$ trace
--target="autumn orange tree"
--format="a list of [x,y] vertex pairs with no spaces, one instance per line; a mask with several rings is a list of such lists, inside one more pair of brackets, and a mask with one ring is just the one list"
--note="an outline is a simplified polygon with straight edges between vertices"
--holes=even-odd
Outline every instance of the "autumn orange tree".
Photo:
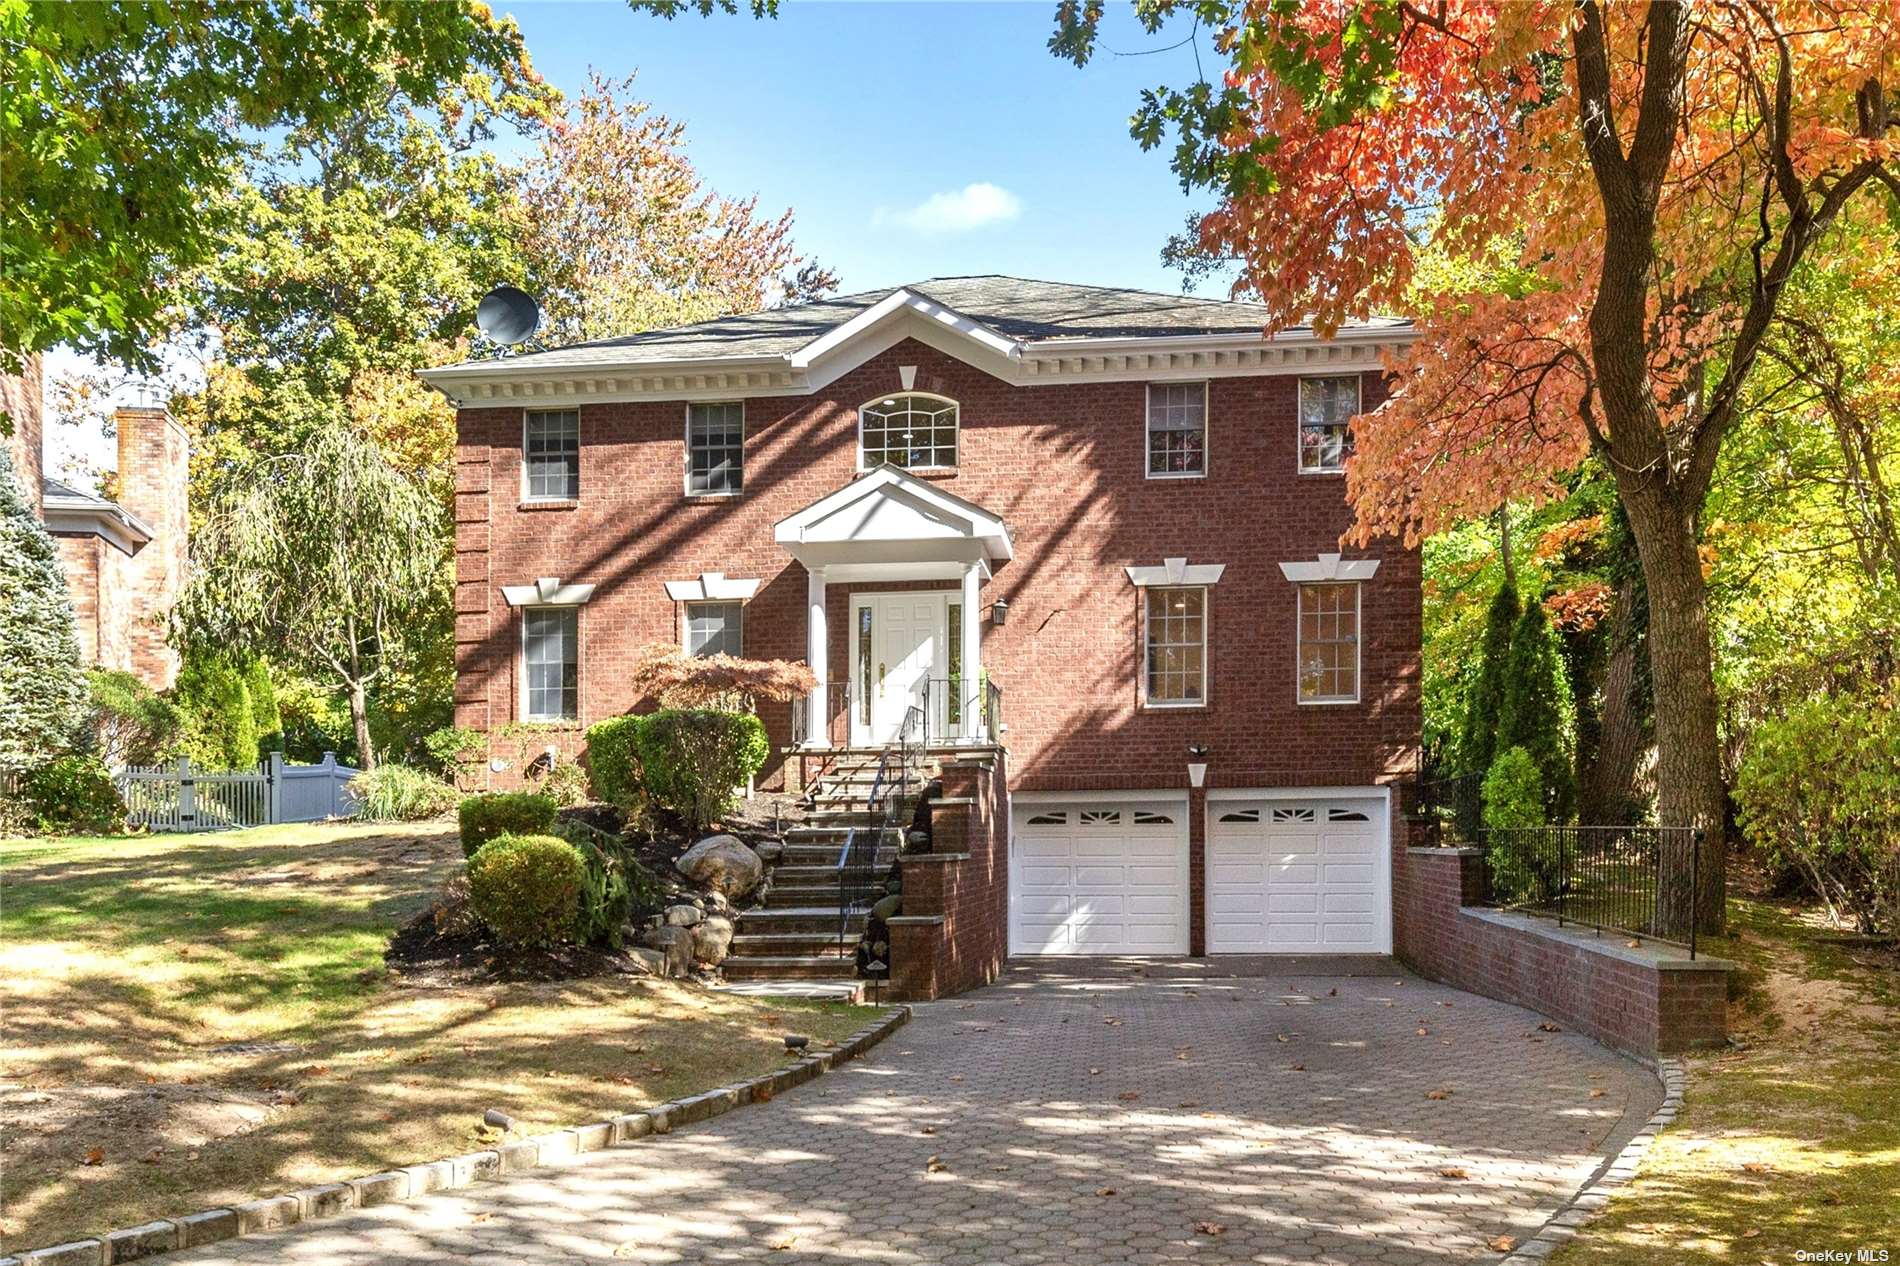
[[[1609,465],[1639,553],[1650,602],[1660,820],[1708,830],[1700,890],[1691,893],[1685,849],[1667,859],[1659,915],[1668,930],[1722,925],[1724,800],[1700,513],[1725,439],[1734,432],[1789,283],[1806,269],[1851,274],[1895,268],[1891,254],[1851,249],[1850,224],[1900,224],[1900,132],[1888,99],[1900,26],[1896,0],[1713,0],[1640,4],[1569,0],[1140,0],[1136,9],[1149,30],[1189,18],[1226,61],[1222,78],[1147,92],[1133,129],[1146,146],[1174,137],[1177,174],[1219,201],[1199,225],[1201,250],[1239,262],[1237,290],[1263,299],[1274,315],[1268,332],[1308,321],[1325,333],[1346,320],[1400,307],[1426,248],[1506,266],[1473,270],[1483,282],[1436,292],[1417,316],[1418,340],[1392,363],[1394,398],[1356,423],[1347,490],[1357,515],[1350,542],[1397,534],[1409,541],[1517,497],[1556,493],[1555,477],[1594,450]],[[1100,3],[1061,3],[1051,50],[1081,64],[1094,52]]]

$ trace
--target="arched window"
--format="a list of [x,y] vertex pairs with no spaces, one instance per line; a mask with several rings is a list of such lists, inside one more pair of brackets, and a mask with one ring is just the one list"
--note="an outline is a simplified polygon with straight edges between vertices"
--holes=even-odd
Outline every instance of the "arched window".
[[954,400],[926,393],[906,392],[884,396],[860,406],[861,468],[869,469],[886,462],[904,468],[953,467],[957,465],[959,408]]

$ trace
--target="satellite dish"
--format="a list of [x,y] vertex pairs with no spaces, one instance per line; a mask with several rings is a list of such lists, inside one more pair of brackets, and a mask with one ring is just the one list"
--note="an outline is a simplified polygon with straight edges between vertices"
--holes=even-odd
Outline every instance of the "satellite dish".
[[524,291],[514,286],[504,284],[491,289],[480,301],[476,315],[478,328],[497,343],[510,346],[522,343],[533,337],[540,325],[541,314],[537,301]]

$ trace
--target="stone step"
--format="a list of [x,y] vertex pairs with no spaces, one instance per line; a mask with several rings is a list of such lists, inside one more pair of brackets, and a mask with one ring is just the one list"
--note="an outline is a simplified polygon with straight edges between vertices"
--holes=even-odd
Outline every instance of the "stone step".
[[[843,838],[823,845],[799,846],[788,846],[774,865],[775,872],[794,867],[822,866],[828,868],[835,867],[843,845]],[[880,858],[887,864],[899,854],[895,844],[887,843],[880,846],[877,851]]]
[[783,956],[729,957],[719,967],[728,980],[766,979],[835,979],[848,980],[856,978],[855,958],[830,956],[781,955]]
[[849,955],[856,944],[862,927],[847,932],[845,940],[841,943],[834,926],[829,932],[779,932],[758,934],[736,935],[731,942],[731,956],[757,957]]
[[[822,863],[796,864],[782,863],[773,869],[774,890],[780,887],[803,888],[828,887],[835,891],[837,874],[835,854]],[[878,859],[872,863],[880,878],[896,860],[896,850],[879,850]]]
[[765,910],[788,909],[815,909],[828,908],[834,911],[838,910],[839,890],[835,881],[830,883],[796,886],[782,886],[776,885],[765,895]]
[[[812,933],[836,936],[840,927],[840,917],[834,898],[830,907],[795,907],[747,910],[736,922],[736,935]],[[843,920],[848,934],[854,936],[863,930],[866,920],[865,913],[854,913]]]

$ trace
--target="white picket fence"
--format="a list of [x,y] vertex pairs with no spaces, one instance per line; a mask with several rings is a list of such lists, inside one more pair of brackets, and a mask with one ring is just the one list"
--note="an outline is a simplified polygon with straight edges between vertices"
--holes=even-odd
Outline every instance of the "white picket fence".
[[128,810],[128,823],[156,831],[189,832],[231,829],[276,823],[307,822],[353,815],[357,806],[346,785],[360,771],[337,763],[334,753],[327,753],[318,765],[287,765],[280,753],[274,753],[254,771],[205,771],[194,767],[187,757],[166,765],[125,767],[116,777]]

